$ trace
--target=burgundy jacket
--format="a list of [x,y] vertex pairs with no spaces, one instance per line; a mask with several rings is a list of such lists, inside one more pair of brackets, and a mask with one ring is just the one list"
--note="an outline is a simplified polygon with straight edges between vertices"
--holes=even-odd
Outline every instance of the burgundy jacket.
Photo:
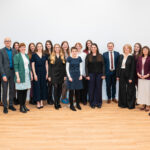
[[[150,56],[148,56],[145,62],[144,67],[144,75],[150,74]],[[142,57],[140,56],[137,61],[137,63],[136,67],[137,73],[142,74]],[[146,78],[146,79],[150,80],[150,77]]]

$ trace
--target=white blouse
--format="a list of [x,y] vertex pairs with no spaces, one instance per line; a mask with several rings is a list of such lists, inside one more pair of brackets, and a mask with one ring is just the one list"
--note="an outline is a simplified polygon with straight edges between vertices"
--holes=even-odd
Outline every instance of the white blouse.
[[26,55],[21,53],[22,59],[23,57],[24,65],[25,70],[27,70],[29,65],[29,61],[26,56]]
[[123,53],[124,57],[122,63],[122,64],[121,68],[124,69],[125,69],[126,65],[126,61],[128,57],[128,56],[132,55],[130,53],[126,58],[124,54]]

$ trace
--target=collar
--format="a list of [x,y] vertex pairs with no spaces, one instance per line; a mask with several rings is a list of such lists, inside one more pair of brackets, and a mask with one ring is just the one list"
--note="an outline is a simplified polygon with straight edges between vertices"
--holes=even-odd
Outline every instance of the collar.
[[7,51],[11,51],[12,50],[11,46],[9,50],[6,46],[5,48]]

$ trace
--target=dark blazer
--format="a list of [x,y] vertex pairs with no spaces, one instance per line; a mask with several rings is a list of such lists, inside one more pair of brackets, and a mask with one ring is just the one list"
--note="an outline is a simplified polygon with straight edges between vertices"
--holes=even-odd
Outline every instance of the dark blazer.
[[[105,64],[105,74],[107,75],[111,73],[110,69],[110,65],[109,52],[108,51],[104,53],[103,52],[103,56]],[[119,56],[119,52],[114,51],[114,61],[115,71],[117,68],[118,60]]]
[[[10,72],[10,67],[8,55],[5,46],[4,48],[0,50],[0,71],[1,75],[6,75],[6,77],[10,76],[11,75]],[[17,51],[14,49],[12,49],[12,57],[14,57],[15,54],[17,54]],[[13,58],[12,59],[13,62]]]
[[[129,55],[126,61],[125,68],[125,74],[127,79],[134,80],[135,74],[135,61],[134,56],[130,55]],[[120,77],[120,74],[122,63],[124,57],[125,56],[121,54],[119,57],[118,62],[117,68],[116,77]]]
[[[146,59],[144,66],[144,75],[150,74],[150,57],[149,55]],[[142,72],[142,57],[140,56],[137,61],[136,67],[137,73],[141,74]],[[146,78],[146,79],[150,80],[150,77]]]
[[48,76],[51,77],[51,81],[53,84],[56,83],[60,83],[60,84],[64,82],[64,78],[66,75],[66,66],[62,61],[60,57],[58,59],[56,56],[55,61],[55,63],[53,64],[49,63],[49,71]]

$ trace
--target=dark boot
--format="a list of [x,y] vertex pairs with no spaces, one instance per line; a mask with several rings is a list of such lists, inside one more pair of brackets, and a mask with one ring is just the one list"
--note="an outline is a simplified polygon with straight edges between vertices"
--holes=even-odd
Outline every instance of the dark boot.
[[20,112],[25,113],[27,112],[24,107],[25,106],[20,106]]

